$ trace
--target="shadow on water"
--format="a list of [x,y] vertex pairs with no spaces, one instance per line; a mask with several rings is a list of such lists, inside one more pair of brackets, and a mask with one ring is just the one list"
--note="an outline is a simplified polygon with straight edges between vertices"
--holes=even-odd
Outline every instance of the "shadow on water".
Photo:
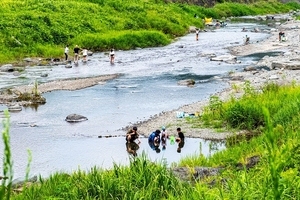
[[141,155],[145,153],[153,160],[157,160],[159,161],[164,160],[170,166],[173,162],[177,162],[177,159],[187,156],[191,156],[197,154],[201,154],[208,157],[217,152],[221,150],[225,149],[225,141],[215,141],[205,140],[197,138],[185,138],[185,140],[181,142],[177,142],[167,139],[166,142],[153,143],[149,142],[147,138],[142,138],[140,143],[132,142],[134,143],[123,142],[125,143],[127,154],[133,156],[137,156]]

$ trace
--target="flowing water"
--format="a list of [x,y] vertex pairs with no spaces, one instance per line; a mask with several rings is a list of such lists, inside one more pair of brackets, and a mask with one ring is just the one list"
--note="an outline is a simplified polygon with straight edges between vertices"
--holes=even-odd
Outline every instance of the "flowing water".
[[[241,32],[242,26],[253,30],[256,26],[262,29],[266,27],[260,25],[247,23],[238,24],[229,24],[225,27],[212,32],[204,32],[200,33],[199,41],[195,41],[195,34],[189,34],[164,47],[149,48],[126,51],[116,51],[115,65],[110,65],[107,55],[103,52],[94,54],[86,64],[81,63],[68,69],[63,66],[45,66],[27,67],[18,78],[8,73],[1,74],[0,88],[4,88],[12,85],[31,84],[37,79],[40,83],[65,78],[86,77],[98,75],[118,73],[122,74],[119,78],[109,81],[103,85],[99,85],[75,91],[54,91],[42,95],[47,99],[47,103],[36,108],[24,108],[21,112],[11,113],[11,126],[10,131],[11,139],[12,157],[14,161],[14,178],[25,177],[27,161],[27,149],[32,151],[31,175],[39,174],[45,176],[57,171],[68,172],[78,169],[87,170],[94,166],[109,168],[115,163],[120,164],[125,164],[129,163],[129,158],[124,137],[98,138],[98,136],[113,135],[124,135],[123,127],[139,121],[143,121],[160,112],[172,110],[181,106],[206,99],[211,95],[225,88],[227,84],[217,77],[226,76],[228,72],[239,71],[253,62],[254,58],[241,57],[242,64],[229,64],[211,61],[208,56],[200,56],[211,54],[221,55],[229,54],[226,47],[243,44],[245,33]],[[178,162],[182,157],[202,153],[207,156],[217,151],[225,148],[225,144],[193,138],[187,138],[181,152],[177,154],[177,144],[167,144],[166,149],[158,153],[150,148],[146,138],[142,138],[137,154],[145,152],[150,159],[162,161],[169,163]],[[73,113],[86,116],[89,120],[79,123],[69,123],[65,121],[66,116]],[[193,78],[196,82],[196,86],[191,88],[177,85],[178,80]],[[247,32],[252,41],[258,41],[267,37],[266,33]],[[40,76],[47,73],[47,77]],[[1,142],[0,149],[4,149]],[[0,151],[1,157],[4,151]]]

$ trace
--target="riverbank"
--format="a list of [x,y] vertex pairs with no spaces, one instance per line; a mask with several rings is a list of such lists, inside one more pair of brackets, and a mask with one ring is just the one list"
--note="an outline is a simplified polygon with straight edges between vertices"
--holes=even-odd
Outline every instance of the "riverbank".
[[[236,98],[240,97],[243,93],[243,86],[245,82],[249,82],[251,86],[257,90],[266,83],[276,83],[280,85],[295,83],[299,84],[300,72],[297,67],[300,69],[300,54],[299,50],[300,21],[291,20],[282,24],[272,31],[270,37],[265,40],[258,43],[256,42],[246,45],[234,46],[229,49],[231,54],[235,56],[242,56],[258,53],[262,53],[274,51],[283,52],[277,56],[265,56],[253,66],[249,66],[244,69],[246,71],[230,73],[231,78],[228,82],[229,84],[228,88],[214,95],[218,96],[221,100],[225,100],[233,96]],[[142,135],[146,136],[163,125],[167,127],[168,133],[175,135],[177,127],[181,127],[186,136],[189,137],[200,138],[214,140],[223,140],[235,134],[244,133],[243,131],[237,133],[224,131],[222,132],[206,128],[196,128],[191,124],[189,124],[185,118],[177,118],[176,115],[177,112],[193,113],[197,112],[202,113],[204,108],[209,104],[209,98],[208,100],[194,103],[189,105],[185,105],[177,109],[168,112],[164,112],[152,117],[148,120],[135,124]],[[279,31],[283,31],[287,37],[287,41],[283,42],[279,41],[278,37]],[[271,70],[266,70],[262,67],[267,67]]]
[[[45,83],[38,85],[38,92],[42,94],[44,93],[53,91],[58,90],[71,90],[69,91],[81,89],[93,86],[99,84],[105,84],[105,82],[116,78],[120,75],[118,74],[112,74],[110,75],[103,75],[94,77],[82,78],[67,79],[61,80],[57,80]],[[20,86],[17,86],[11,89],[2,91],[0,95],[0,104],[9,104],[14,103],[14,101],[20,93],[31,93],[33,90],[34,86],[32,85],[24,85]],[[26,105],[29,103],[27,102],[16,102],[20,105]]]

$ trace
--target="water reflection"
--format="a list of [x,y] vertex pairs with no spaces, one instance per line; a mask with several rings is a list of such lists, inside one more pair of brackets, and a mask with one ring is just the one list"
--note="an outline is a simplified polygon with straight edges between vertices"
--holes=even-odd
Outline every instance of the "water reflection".
[[137,150],[139,149],[139,145],[135,142],[126,142],[126,146],[127,152],[131,155],[135,157],[136,155],[137,157]]
[[161,151],[160,146],[160,142],[152,141],[148,141],[148,143],[151,149],[155,151],[156,153],[160,153]]
[[181,153],[181,149],[183,148],[185,143],[184,140],[182,140],[179,142],[178,143],[177,153]]

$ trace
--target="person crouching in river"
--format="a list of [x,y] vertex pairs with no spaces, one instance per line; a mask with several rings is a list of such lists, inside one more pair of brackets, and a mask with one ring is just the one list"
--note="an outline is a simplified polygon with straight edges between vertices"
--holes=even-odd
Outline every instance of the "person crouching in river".
[[140,144],[139,135],[137,132],[137,127],[133,127],[132,129],[128,130],[128,131],[126,135],[126,141],[129,142],[134,142],[135,140],[139,140],[138,141]]
[[160,151],[161,151],[159,147],[160,143],[160,135],[161,131],[157,129],[157,130],[153,132],[149,135],[148,140],[149,145],[151,148],[152,149],[155,151],[157,152],[155,153],[160,153]]

